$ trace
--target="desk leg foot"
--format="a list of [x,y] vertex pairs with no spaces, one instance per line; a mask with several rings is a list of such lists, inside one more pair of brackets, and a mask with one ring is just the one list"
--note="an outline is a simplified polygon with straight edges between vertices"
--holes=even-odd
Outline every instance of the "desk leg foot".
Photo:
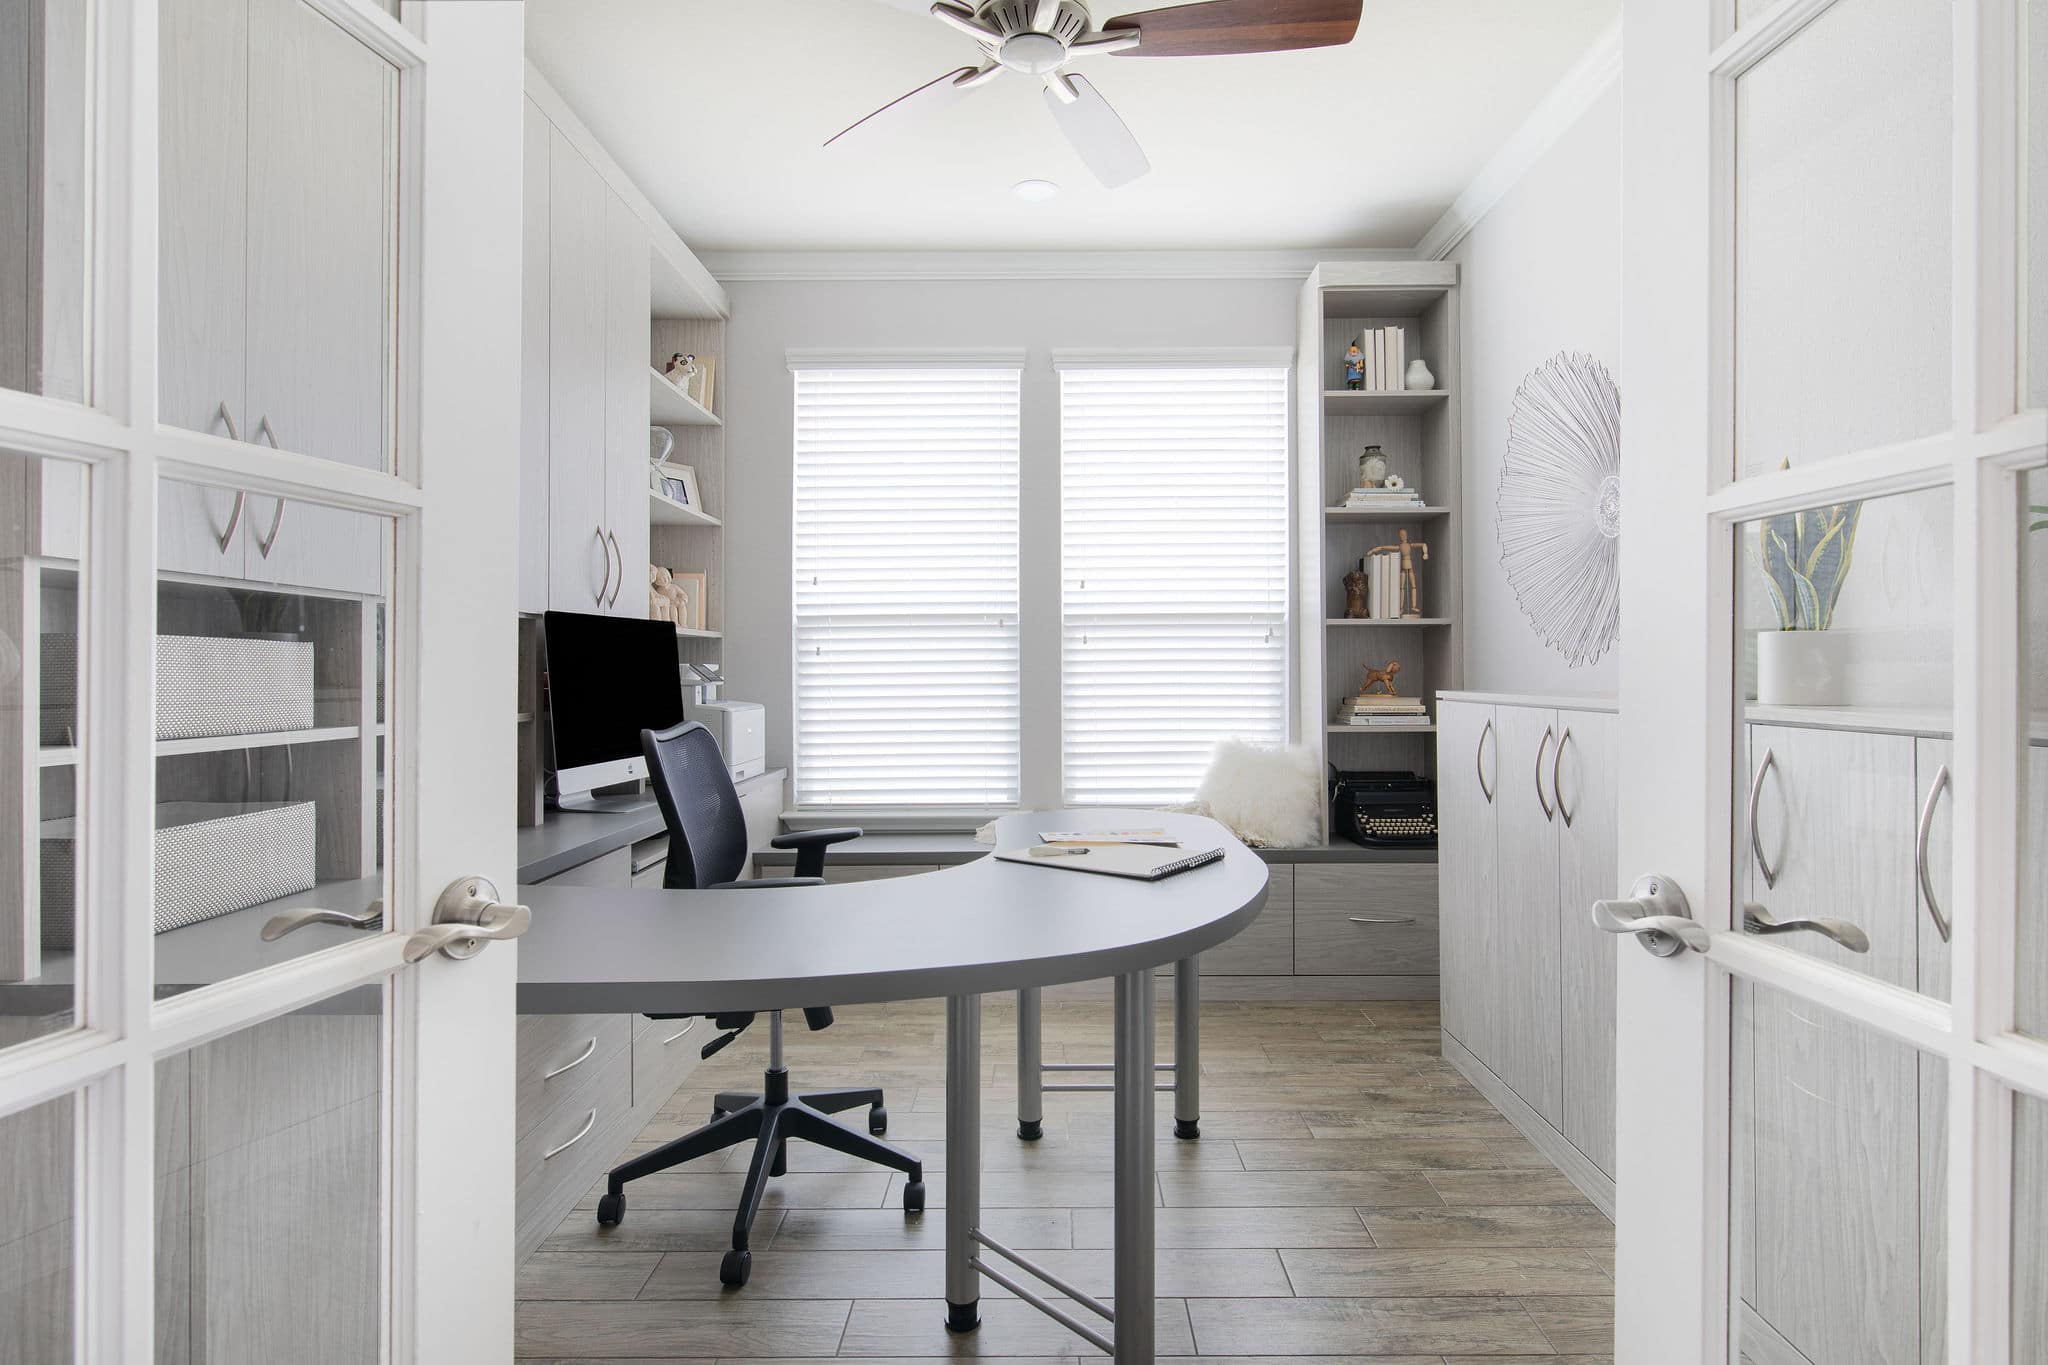
[[1174,1136],[1178,1139],[1199,1139],[1199,1122],[1194,1120],[1176,1119],[1174,1129]]
[[1026,1142],[1042,1138],[1042,997],[1040,987],[1027,987],[1017,991],[1017,1078],[1016,1098],[1018,1121],[1018,1137]]
[[1153,1365],[1155,1341],[1154,1191],[1154,980],[1149,969],[1115,978],[1115,1020],[1113,1272],[1115,1365]]
[[981,996],[973,994],[947,998],[946,1095],[946,1132],[947,1150],[945,1230],[945,1292],[948,1329],[957,1333],[977,1328],[980,1273],[973,1263],[978,1249],[974,1240],[980,1222],[980,1121]]
[[966,1303],[956,1303],[948,1301],[946,1326],[949,1331],[956,1333],[964,1333],[976,1330],[980,1325],[977,1300]]
[[1193,1139],[1199,1137],[1200,1081],[1200,982],[1198,957],[1189,957],[1175,963],[1174,1049],[1175,1055],[1174,1134],[1177,1139]]

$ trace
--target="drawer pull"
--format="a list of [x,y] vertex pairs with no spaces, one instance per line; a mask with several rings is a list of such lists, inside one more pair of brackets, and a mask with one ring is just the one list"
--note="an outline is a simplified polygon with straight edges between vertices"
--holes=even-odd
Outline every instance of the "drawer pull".
[[598,1113],[597,1108],[592,1108],[583,1124],[576,1134],[561,1144],[545,1152],[542,1158],[544,1162],[553,1158],[583,1140],[594,1128]]
[[1480,788],[1488,804],[1492,804],[1495,794],[1494,789],[1488,785],[1483,758],[1487,739],[1493,734],[1493,722],[1490,717],[1484,724],[1475,748],[1475,766]]
[[1354,915],[1347,917],[1350,923],[1370,925],[1383,925],[1412,924],[1416,922],[1415,918],[1411,916],[1390,916],[1386,917],[1358,916]]
[[1539,803],[1548,823],[1555,818],[1555,809],[1546,798],[1543,786],[1543,758],[1545,750],[1551,747],[1555,737],[1554,727],[1548,725],[1536,754],[1534,773],[1534,784]]
[[663,1046],[672,1044],[692,1031],[700,1020],[694,1018],[681,1029],[663,1040]]
[[597,1035],[593,1035],[583,1050],[573,1060],[543,1074],[543,1082],[549,1081],[575,1068],[585,1062],[594,1054],[598,1041]]
[[1774,889],[1779,870],[1771,867],[1763,852],[1758,829],[1758,808],[1765,779],[1775,764],[1774,750],[1767,747],[1761,762],[1755,770],[1747,801],[1747,825],[1752,855],[1759,870],[1763,875],[1767,889]]
[[1933,822],[1937,806],[1943,793],[1951,784],[1951,776],[1947,765],[1943,764],[1938,769],[1920,814],[1916,832],[1916,873],[1927,912],[1943,944],[1951,941],[1952,926],[1940,905],[1930,875],[1928,855]]

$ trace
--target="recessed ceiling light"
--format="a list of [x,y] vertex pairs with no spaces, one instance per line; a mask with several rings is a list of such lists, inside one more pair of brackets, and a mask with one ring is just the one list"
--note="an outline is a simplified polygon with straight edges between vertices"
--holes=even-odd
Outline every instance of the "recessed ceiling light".
[[1013,187],[1013,193],[1022,200],[1033,202],[1043,202],[1057,197],[1060,192],[1059,186],[1054,182],[1048,180],[1035,178],[1018,181]]

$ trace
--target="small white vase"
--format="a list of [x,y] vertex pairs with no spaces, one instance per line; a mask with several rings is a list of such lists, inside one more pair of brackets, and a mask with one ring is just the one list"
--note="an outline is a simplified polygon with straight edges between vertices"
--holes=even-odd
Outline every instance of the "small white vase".
[[1423,391],[1432,390],[1435,386],[1435,377],[1422,358],[1418,357],[1411,361],[1407,367],[1404,380],[1406,389],[1413,391]]
[[1846,638],[1828,631],[1764,631],[1757,633],[1757,701],[1763,705],[1802,706],[1842,705],[1847,699],[1847,667],[1841,646]]

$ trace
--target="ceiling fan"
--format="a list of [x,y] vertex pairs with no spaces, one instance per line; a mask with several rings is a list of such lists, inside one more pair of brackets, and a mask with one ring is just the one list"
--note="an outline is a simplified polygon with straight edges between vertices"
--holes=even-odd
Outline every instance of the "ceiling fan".
[[[1043,81],[1045,101],[1056,122],[1092,173],[1109,189],[1125,185],[1149,172],[1149,161],[1128,128],[1089,81],[1065,68],[1080,58],[1103,55],[1138,57],[1202,56],[1285,51],[1346,44],[1356,35],[1363,0],[1209,0],[1115,16],[1097,26],[1083,0],[937,0],[927,6],[931,17],[973,38],[983,49],[980,65],[960,67],[878,109],[827,141],[829,147],[916,114],[930,114],[1009,71]],[[890,0],[900,6],[926,10],[925,0]]]

